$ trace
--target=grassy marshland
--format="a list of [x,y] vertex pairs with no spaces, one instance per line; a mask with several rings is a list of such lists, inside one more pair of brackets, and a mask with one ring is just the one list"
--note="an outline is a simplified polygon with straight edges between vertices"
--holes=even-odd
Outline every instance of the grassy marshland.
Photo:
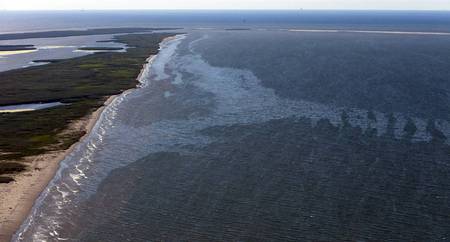
[[135,33],[139,33],[152,31],[157,30],[174,30],[174,28],[94,28],[96,29],[76,30],[66,30],[50,31],[36,32],[18,33],[14,33],[0,34],[0,40],[10,40],[21,39],[42,38],[50,38],[61,37],[78,36],[97,35],[108,34],[112,34]]
[[125,53],[99,53],[72,59],[62,60],[45,65],[0,73],[0,105],[9,105],[30,103],[58,101],[71,104],[48,109],[30,112],[0,114],[0,183],[11,181],[10,176],[25,169],[23,158],[53,151],[64,150],[80,139],[85,134],[81,132],[69,132],[65,131],[70,123],[87,115],[102,106],[107,97],[135,87],[137,83],[136,79],[148,57],[158,52],[159,44],[163,39],[174,34],[155,33],[151,34],[131,34],[116,37],[116,41],[126,44],[131,47]]

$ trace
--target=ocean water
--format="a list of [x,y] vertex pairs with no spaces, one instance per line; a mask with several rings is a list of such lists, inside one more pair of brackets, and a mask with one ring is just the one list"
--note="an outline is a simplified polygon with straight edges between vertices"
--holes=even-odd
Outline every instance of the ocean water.
[[0,33],[27,32],[68,29],[80,29],[104,27],[173,27],[196,28],[230,28],[235,27],[288,28],[294,27],[313,28],[332,28],[381,29],[404,29],[430,31],[450,31],[450,19],[449,12],[443,11],[337,11],[312,10],[268,11],[228,11],[218,10],[214,11],[162,10],[155,11],[143,10],[135,10],[133,11],[40,11],[36,12],[22,11],[0,11],[0,22],[5,24],[0,24]]
[[[293,17],[295,12],[246,13],[244,22],[241,17],[242,12],[220,15],[202,12],[196,14],[184,12],[181,16],[166,16],[165,23],[171,25],[183,17],[192,20],[179,36],[161,44],[161,50],[141,78],[142,88],[124,93],[107,107],[92,132],[62,163],[57,175],[39,199],[14,240],[21,241],[345,241],[446,241],[450,239],[450,142],[450,116],[450,36],[446,33],[448,17],[446,12],[405,13],[389,12],[308,12],[303,22]],[[134,12],[144,26],[160,23],[148,21],[152,17]],[[291,31],[308,26],[312,29],[344,29],[348,31]],[[253,24],[250,30],[223,30],[230,27],[248,28],[249,22]],[[122,24],[131,25],[135,15]]]
[[[238,28],[250,28],[254,30],[317,30],[348,30],[379,31],[388,30],[442,33],[450,32],[450,17],[448,12],[431,11],[427,12],[401,11],[309,11],[302,10],[290,11],[201,11],[163,11],[136,10],[132,11],[0,11],[0,23],[6,23],[0,25],[0,34],[43,31],[98,28],[135,27],[170,27],[183,28],[187,30],[218,30]],[[60,38],[48,38],[13,40],[6,40],[0,41],[0,45],[35,45],[38,50],[12,55],[5,55],[0,52],[0,71],[4,71],[42,64],[32,62],[41,59],[60,59],[71,58],[88,54],[76,51],[78,47],[89,46],[124,47],[116,43],[95,42],[110,39],[111,35],[97,35],[95,36],[76,36]]]

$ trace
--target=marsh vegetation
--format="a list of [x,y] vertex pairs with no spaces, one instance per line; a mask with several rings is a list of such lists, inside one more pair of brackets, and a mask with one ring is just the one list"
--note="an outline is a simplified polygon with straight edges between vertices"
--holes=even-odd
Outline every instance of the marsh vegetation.
[[[0,147],[0,176],[10,175],[21,171],[4,168],[11,165],[10,160],[21,160],[26,157],[66,149],[81,138],[85,133],[80,131],[64,132],[72,122],[80,119],[102,106],[107,97],[118,94],[128,89],[136,87],[138,83],[136,79],[148,57],[158,52],[159,44],[163,39],[174,34],[154,33],[150,34],[125,35],[116,37],[115,41],[134,47],[123,53],[99,53],[72,59],[52,61],[49,65],[32,67],[0,73],[0,106],[34,103],[60,102],[70,104],[43,110],[23,113],[6,113],[0,114],[0,128],[1,132]],[[8,178],[2,178],[5,182]]]

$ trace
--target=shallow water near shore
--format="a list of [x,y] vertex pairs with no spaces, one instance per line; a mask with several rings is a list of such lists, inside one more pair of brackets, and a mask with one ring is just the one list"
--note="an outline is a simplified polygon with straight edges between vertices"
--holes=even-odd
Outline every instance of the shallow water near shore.
[[[58,174],[37,202],[31,214],[14,241],[49,241],[58,240],[89,241],[208,240],[218,241],[239,240],[250,241],[273,240],[283,241],[306,240],[422,240],[444,241],[449,238],[449,223],[450,148],[447,138],[450,134],[447,95],[450,91],[447,81],[450,47],[447,36],[410,36],[405,39],[392,35],[357,33],[314,33],[267,31],[233,31],[195,30],[162,43],[161,50],[141,78],[142,88],[118,96],[105,110],[92,132],[62,163]],[[405,71],[403,64],[407,59],[414,68],[412,73]]]
[[0,45],[10,45],[31,44],[35,45],[36,50],[18,51],[10,52],[7,56],[5,52],[0,52],[0,64],[0,71],[4,71],[23,68],[31,66],[46,64],[45,62],[37,63],[32,61],[39,60],[66,59],[78,57],[94,53],[97,51],[79,51],[78,48],[86,46],[95,47],[113,47],[124,48],[126,45],[115,42],[97,42],[100,41],[112,39],[113,35],[94,35],[92,36],[76,36],[70,37],[48,38],[13,40],[1,40]]
[[0,106],[0,113],[5,113],[20,112],[24,112],[38,110],[50,108],[58,106],[64,105],[63,103],[59,102],[53,102],[49,103],[45,103],[27,104],[16,105],[4,106]]

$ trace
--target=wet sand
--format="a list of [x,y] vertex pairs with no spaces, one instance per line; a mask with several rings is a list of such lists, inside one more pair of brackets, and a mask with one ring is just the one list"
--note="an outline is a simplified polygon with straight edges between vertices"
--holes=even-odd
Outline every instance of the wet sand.
[[[26,158],[29,164],[28,170],[14,177],[16,181],[8,184],[2,184],[0,187],[0,242],[9,241],[13,235],[18,229],[29,213],[35,201],[57,172],[60,162],[77,146],[79,142],[77,142],[68,149],[64,151],[53,152],[33,157]],[[79,140],[81,141],[88,136],[106,106],[110,104],[116,96],[112,96],[105,102],[104,106],[100,108],[88,116],[82,119],[74,121],[66,132],[79,131],[86,131],[86,134]]]
[[[118,95],[113,95],[106,100],[103,106],[91,114],[79,120],[75,120],[65,132],[85,131],[86,133],[78,142],[74,144],[67,150],[49,153],[32,157],[26,159],[29,164],[27,171],[19,174],[14,177],[16,181],[8,184],[1,184],[0,189],[0,242],[9,241],[19,228],[30,212],[36,200],[39,196],[46,188],[49,183],[53,178],[58,170],[61,162],[68,155],[72,152],[75,147],[89,135],[106,107],[113,102]],[[151,65],[155,55],[151,55],[143,65],[140,73],[137,78],[139,82],[144,77],[149,65]],[[160,42],[163,43],[172,39],[172,37],[169,37]],[[123,92],[124,94],[134,89],[130,89]]]

